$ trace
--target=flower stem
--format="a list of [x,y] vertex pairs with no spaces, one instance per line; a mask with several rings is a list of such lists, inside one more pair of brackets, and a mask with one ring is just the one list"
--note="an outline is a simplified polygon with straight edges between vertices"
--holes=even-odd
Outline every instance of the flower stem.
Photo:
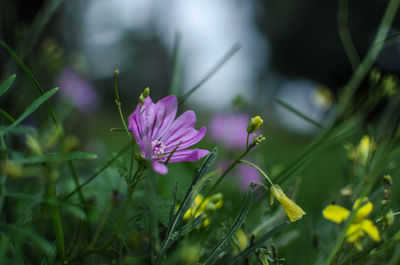
[[242,158],[244,158],[251,149],[251,147],[248,147],[245,151],[245,152],[240,155],[239,158],[236,159],[223,173],[216,181],[211,188],[207,192],[205,197],[206,197],[212,193],[219,184],[230,171],[239,163]]
[[119,71],[117,68],[115,71],[114,69],[114,87],[115,95],[116,97],[115,102],[117,106],[120,117],[126,132],[127,132],[129,139],[133,139],[132,138],[131,134],[130,134],[127,126],[122,112],[121,103],[119,96],[119,92],[117,82],[117,78]]
[[50,172],[49,171],[47,178],[47,198],[49,201],[49,213],[51,220],[53,228],[54,235],[56,239],[57,248],[60,255],[63,261],[67,260],[66,259],[66,256],[64,238],[61,219],[59,209],[57,204],[57,200],[55,188],[55,184]]
[[260,172],[271,185],[272,187],[274,184],[265,172],[259,167],[253,163],[250,162],[245,160],[240,160],[239,162],[247,164],[256,169]]

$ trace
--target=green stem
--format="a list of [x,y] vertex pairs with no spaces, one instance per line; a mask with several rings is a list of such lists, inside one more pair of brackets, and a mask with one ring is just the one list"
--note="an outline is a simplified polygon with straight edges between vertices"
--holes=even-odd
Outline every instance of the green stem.
[[358,66],[354,74],[346,86],[341,101],[342,102],[338,107],[337,113],[339,118],[344,113],[352,98],[356,90],[360,85],[365,78],[376,59],[383,47],[385,42],[384,41],[397,12],[399,6],[400,0],[391,0],[388,4],[376,34],[374,40],[362,62]]
[[357,69],[360,63],[360,59],[358,55],[350,34],[349,32],[348,25],[348,0],[340,0],[339,2],[338,17],[338,32],[340,37],[346,53],[349,59],[352,66],[353,70]]
[[265,178],[270,184],[272,187],[274,184],[270,179],[266,173],[259,167],[253,163],[245,160],[240,160],[239,162],[247,164],[258,170]]
[[98,176],[105,170],[110,166],[123,154],[129,149],[131,144],[130,143],[127,145],[118,153],[111,159],[101,168],[90,177],[84,182],[74,190],[66,196],[65,196],[63,200],[65,201],[69,199],[71,197],[77,192],[92,181]]
[[54,235],[56,239],[57,247],[59,253],[63,261],[67,260],[66,259],[66,255],[65,248],[63,231],[61,219],[59,210],[57,202],[57,199],[53,177],[49,172],[47,178],[47,197],[49,201],[49,212],[52,223]]
[[[1,40],[0,41],[0,46],[2,46],[10,55],[17,63],[31,80],[41,95],[45,94],[44,90],[36,79],[32,73],[18,56],[6,43]],[[50,104],[49,100],[47,100],[46,103],[49,112],[53,123],[59,133],[62,146],[63,144],[64,146],[65,138],[61,126],[58,122],[56,118],[53,110]],[[79,179],[76,172],[74,165],[72,161],[69,161],[68,164],[74,180],[76,187],[80,187]],[[79,191],[79,197],[82,204],[83,206],[84,202],[84,198],[82,193],[80,189]],[[86,215],[86,210],[85,213]]]
[[2,109],[0,109],[0,114],[3,116],[12,123],[16,122],[15,121],[15,119],[5,111]]
[[244,158],[251,149],[251,147],[248,147],[245,151],[245,152],[240,155],[239,158],[236,159],[223,173],[216,181],[213,185],[208,191],[204,197],[206,198],[206,197],[212,193],[219,184],[230,171],[239,163],[242,158]]

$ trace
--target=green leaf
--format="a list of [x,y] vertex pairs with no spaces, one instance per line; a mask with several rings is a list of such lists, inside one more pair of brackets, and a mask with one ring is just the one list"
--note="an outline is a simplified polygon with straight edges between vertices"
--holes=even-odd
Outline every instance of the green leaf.
[[191,184],[186,191],[180,206],[175,214],[172,219],[170,223],[166,234],[165,241],[163,242],[161,251],[157,259],[160,260],[169,247],[177,238],[173,235],[178,226],[181,222],[183,217],[186,212],[190,207],[196,195],[200,190],[202,186],[206,183],[207,180],[201,182],[201,180],[215,161],[219,150],[215,147],[206,158],[203,163],[201,167],[197,169],[195,175]]
[[7,80],[0,84],[0,96],[2,96],[8,89],[14,81],[16,77],[15,73],[14,75],[10,76]]
[[238,230],[245,220],[250,208],[253,196],[253,190],[255,186],[252,182],[248,190],[244,201],[242,207],[231,228],[226,235],[214,248],[209,255],[205,256],[201,264],[205,265],[208,264],[213,264],[221,257],[220,253],[226,248],[229,239],[231,239],[235,232]]
[[13,162],[21,164],[31,164],[49,162],[60,162],[73,160],[88,159],[96,159],[97,155],[92,153],[84,152],[70,152],[72,153],[64,154],[58,153],[54,153],[46,155],[36,156],[32,157],[13,160]]
[[59,90],[59,88],[57,87],[55,87],[44,94],[35,100],[23,113],[16,121],[5,129],[5,131],[6,131],[18,125],[19,124],[26,118],[31,114],[41,105],[45,102]]

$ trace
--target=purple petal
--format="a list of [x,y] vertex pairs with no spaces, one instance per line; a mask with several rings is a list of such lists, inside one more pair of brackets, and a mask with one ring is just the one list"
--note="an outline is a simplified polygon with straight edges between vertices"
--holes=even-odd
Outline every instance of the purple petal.
[[160,163],[157,161],[153,161],[152,163],[153,169],[156,173],[164,175],[168,173],[168,167],[164,164]]
[[180,132],[175,135],[171,136],[171,140],[170,138],[165,144],[167,147],[166,146],[165,152],[170,152],[174,150],[177,145],[179,145],[178,150],[184,149],[193,145],[200,141],[204,136],[207,130],[206,127],[202,127],[199,131],[193,128],[189,128],[186,130],[182,129]]
[[177,100],[175,96],[171,95],[160,100],[154,105],[155,115],[154,119],[151,124],[146,125],[151,128],[150,139],[158,139],[169,129],[175,118],[177,110]]
[[169,138],[178,136],[179,135],[185,134],[188,129],[194,127],[196,121],[196,117],[194,112],[192,111],[186,111],[175,120],[170,127],[168,131],[166,131],[162,138],[165,144],[168,145],[168,142],[170,142]]
[[145,146],[143,142],[144,135],[145,125],[142,118],[140,104],[136,107],[136,108],[134,112],[129,116],[128,120],[129,124],[128,129],[133,132],[134,137],[140,148],[143,153],[146,154]]
[[[189,161],[197,161],[208,154],[209,154],[209,151],[208,150],[198,149],[188,149],[184,150],[179,150],[175,152],[174,153],[171,157],[169,161],[171,163]],[[164,163],[168,158],[168,156],[166,156],[161,159]]]

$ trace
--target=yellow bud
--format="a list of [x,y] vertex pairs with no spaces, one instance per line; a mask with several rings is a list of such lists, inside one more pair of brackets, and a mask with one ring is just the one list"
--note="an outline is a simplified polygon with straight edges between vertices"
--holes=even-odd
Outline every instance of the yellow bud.
[[250,134],[253,133],[259,129],[259,128],[263,123],[263,121],[261,117],[260,116],[256,116],[252,118],[251,119],[249,123],[247,128],[247,132]]
[[288,216],[291,222],[294,222],[302,218],[302,216],[306,214],[303,209],[294,202],[289,198],[286,195],[278,185],[273,185],[270,189],[270,191],[274,196],[280,203]]

